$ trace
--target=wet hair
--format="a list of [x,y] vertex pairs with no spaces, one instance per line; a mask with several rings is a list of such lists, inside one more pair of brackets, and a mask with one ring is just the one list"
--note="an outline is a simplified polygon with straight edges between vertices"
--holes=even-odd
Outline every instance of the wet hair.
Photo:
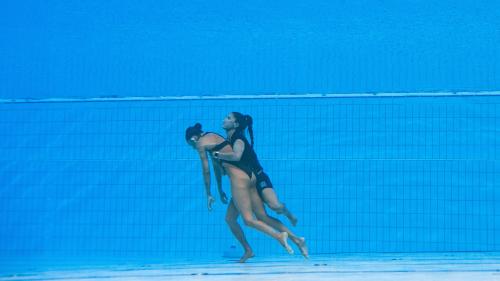
[[199,123],[194,124],[196,125],[187,128],[185,134],[186,141],[190,141],[192,137],[201,135],[203,131],[202,130],[202,125]]
[[236,132],[240,133],[244,135],[245,128],[246,129],[248,129],[249,134],[251,142],[251,144],[252,148],[254,144],[253,127],[253,120],[251,116],[249,115],[243,115],[242,113],[236,112],[232,112],[233,116],[235,117],[236,121],[239,125],[236,129]]

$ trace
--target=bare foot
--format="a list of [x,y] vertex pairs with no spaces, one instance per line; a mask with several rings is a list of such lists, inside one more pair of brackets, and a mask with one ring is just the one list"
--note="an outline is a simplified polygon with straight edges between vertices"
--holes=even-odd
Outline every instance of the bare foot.
[[308,253],[308,248],[306,244],[305,238],[303,237],[299,237],[301,238],[296,238],[292,240],[298,247],[299,248],[301,253],[304,257],[304,258],[308,259],[309,258]]
[[286,250],[289,254],[293,254],[294,252],[292,248],[288,245],[287,241],[288,237],[288,233],[286,232],[282,232],[281,231],[280,236],[278,239],[280,243]]
[[246,261],[247,260],[255,256],[252,250],[248,250],[246,251],[245,252],[243,256],[242,256],[238,262],[241,263],[245,263]]

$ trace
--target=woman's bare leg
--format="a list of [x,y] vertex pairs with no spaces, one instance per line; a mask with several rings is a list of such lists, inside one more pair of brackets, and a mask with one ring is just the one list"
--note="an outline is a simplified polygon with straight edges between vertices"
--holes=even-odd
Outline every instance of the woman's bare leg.
[[254,254],[252,250],[250,245],[246,239],[245,235],[241,227],[238,223],[237,220],[239,213],[232,199],[231,200],[227,209],[225,220],[234,236],[240,243],[243,247],[245,252],[238,262],[243,263],[248,259],[254,257]]
[[253,210],[257,218],[275,229],[281,232],[287,232],[290,238],[297,246],[300,250],[302,254],[305,258],[308,258],[308,249],[305,242],[305,238],[297,236],[279,220],[275,218],[268,215],[265,209],[261,198],[255,188],[252,188],[250,192],[251,196]]
[[290,223],[294,226],[297,224],[298,220],[287,208],[286,205],[280,202],[273,188],[264,188],[262,191],[263,198],[266,204],[274,211],[279,214],[283,214],[289,219]]
[[233,167],[232,169],[229,169],[232,194],[235,205],[242,217],[246,225],[254,228],[278,240],[283,247],[290,253],[293,253],[293,249],[287,244],[288,232],[275,232],[273,228],[261,221],[254,218],[252,208],[250,193],[250,188],[255,186],[255,178],[249,179],[247,175],[242,171]]

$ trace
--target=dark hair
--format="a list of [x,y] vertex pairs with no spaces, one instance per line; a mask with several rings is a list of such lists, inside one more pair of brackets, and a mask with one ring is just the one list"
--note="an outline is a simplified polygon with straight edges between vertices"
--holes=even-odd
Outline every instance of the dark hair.
[[254,144],[253,127],[253,120],[251,116],[249,115],[243,115],[242,113],[236,112],[232,112],[232,113],[239,125],[236,129],[236,132],[244,134],[245,129],[249,128],[248,129],[249,134],[251,142],[251,143],[252,148]]
[[202,125],[199,123],[194,124],[196,125],[187,128],[185,134],[186,141],[189,141],[193,136],[197,136],[201,135],[202,131]]

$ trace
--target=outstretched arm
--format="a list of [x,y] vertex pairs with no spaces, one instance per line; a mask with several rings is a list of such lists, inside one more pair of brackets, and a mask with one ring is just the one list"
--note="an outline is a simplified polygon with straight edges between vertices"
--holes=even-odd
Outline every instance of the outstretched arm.
[[207,197],[207,207],[210,212],[212,209],[212,205],[215,201],[215,200],[211,194],[211,192],[210,188],[211,182],[209,166],[208,162],[207,153],[203,147],[199,146],[200,147],[197,147],[202,164],[202,171],[204,180],[205,190]]
[[213,159],[212,158],[212,162],[215,176],[217,184],[218,190],[220,197],[221,201],[225,204],[229,203],[228,202],[227,197],[222,188],[222,180],[223,168],[218,161],[219,160]]

